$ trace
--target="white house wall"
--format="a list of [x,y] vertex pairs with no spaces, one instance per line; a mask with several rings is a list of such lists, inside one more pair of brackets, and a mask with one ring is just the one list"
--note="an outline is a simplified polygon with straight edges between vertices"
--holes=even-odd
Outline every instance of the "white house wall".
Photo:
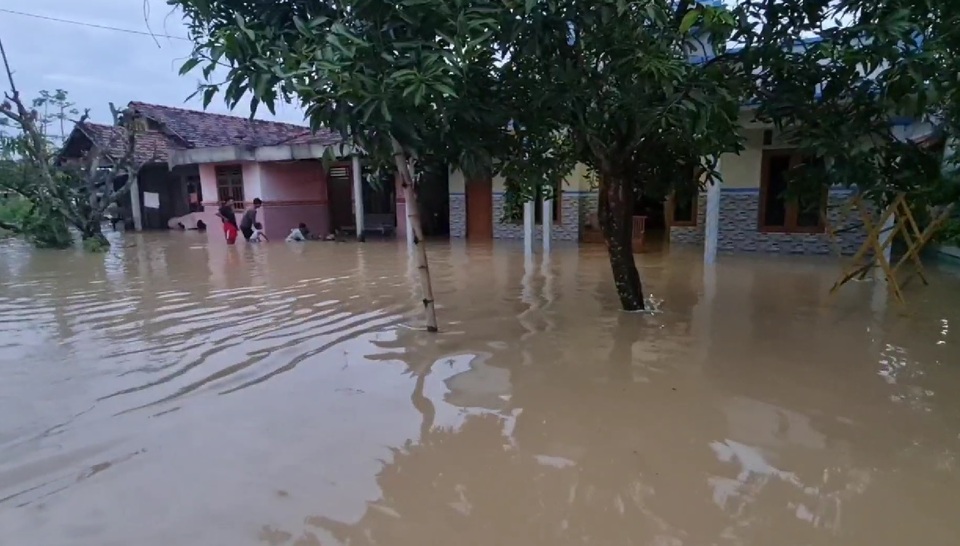
[[[746,148],[739,154],[726,154],[721,156],[720,169],[723,179],[721,190],[719,217],[718,250],[725,252],[756,252],[790,254],[831,254],[838,249],[844,254],[854,254],[864,241],[866,234],[863,229],[852,229],[839,234],[835,244],[826,233],[767,233],[759,231],[760,197],[760,187],[763,150],[783,147],[775,145],[763,147],[763,129],[745,129]],[[854,214],[847,214],[844,206],[852,193],[847,189],[834,189],[829,192],[827,219],[831,226],[841,229],[859,225],[861,220]],[[670,228],[670,244],[703,244],[706,206],[706,193],[700,193],[698,200],[697,219],[696,226],[685,227],[675,226]]]

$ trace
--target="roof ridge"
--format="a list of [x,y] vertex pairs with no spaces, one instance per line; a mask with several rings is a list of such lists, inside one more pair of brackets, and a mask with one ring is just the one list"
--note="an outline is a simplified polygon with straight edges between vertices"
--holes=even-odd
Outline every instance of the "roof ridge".
[[140,101],[130,101],[129,106],[133,106],[140,105],[148,107],[152,107],[191,113],[196,114],[226,118],[234,120],[263,123],[288,127],[305,130],[309,130],[309,126],[295,124],[287,122],[274,121],[258,119],[250,119],[249,117],[211,112],[204,110],[199,110],[173,106],[152,103],[148,103]]

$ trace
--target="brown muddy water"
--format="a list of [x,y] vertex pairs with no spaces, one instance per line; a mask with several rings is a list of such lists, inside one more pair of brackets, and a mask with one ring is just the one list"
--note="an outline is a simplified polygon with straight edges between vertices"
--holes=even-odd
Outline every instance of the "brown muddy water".
[[705,274],[696,251],[637,256],[648,289],[662,304],[659,314],[619,313],[602,248],[556,247],[550,258],[526,262],[519,246],[434,245],[430,248],[442,333],[419,333],[416,280],[402,243],[225,246],[192,233],[131,235],[106,256],[31,251],[13,241],[0,243],[0,543],[14,545],[390,545],[849,545],[956,544],[960,533],[960,336],[960,280],[946,272],[931,272],[932,286],[910,285],[908,310],[885,300],[872,282],[848,287],[835,298],[826,295],[839,267],[834,260],[724,256],[714,274]]

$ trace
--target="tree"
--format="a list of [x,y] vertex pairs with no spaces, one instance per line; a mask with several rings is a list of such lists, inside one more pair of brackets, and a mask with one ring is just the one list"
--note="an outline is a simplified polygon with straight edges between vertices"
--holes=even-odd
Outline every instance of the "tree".
[[[781,138],[820,160],[806,163],[793,174],[799,188],[807,185],[855,187],[878,206],[885,206],[897,192],[907,192],[913,204],[921,208],[956,202],[960,194],[960,186],[951,169],[943,170],[943,140],[957,137],[960,126],[960,85],[955,77],[960,68],[960,40],[954,30],[960,18],[953,3],[937,0],[922,2],[910,0],[842,0],[834,2],[807,0],[766,1],[746,0],[733,10],[739,20],[747,21],[734,38],[744,46],[739,58],[745,72],[753,75],[756,86],[751,91],[759,119],[771,122],[782,132]],[[902,123],[931,123],[936,139],[912,138],[903,132]]]
[[405,194],[409,221],[413,226],[428,330],[438,330],[426,253],[410,164],[434,160],[449,162],[471,174],[490,173],[494,147],[505,131],[508,119],[497,103],[496,57],[490,41],[498,25],[492,5],[482,1],[456,3],[416,0],[389,3],[378,0],[348,0],[337,2],[249,2],[242,0],[169,0],[184,11],[196,47],[180,73],[202,65],[203,76],[209,80],[218,66],[228,69],[225,82],[202,85],[205,105],[221,90],[226,103],[232,108],[250,91],[252,113],[262,104],[272,110],[278,100],[293,100],[304,107],[313,129],[323,127],[340,133],[348,144],[362,150],[376,167],[396,170]]
[[722,55],[703,63],[691,58],[704,50],[723,49],[724,40],[733,31],[734,18],[725,10],[684,1],[648,0],[643,2],[563,0],[547,2],[506,3],[499,40],[503,47],[504,77],[517,126],[538,128],[569,139],[572,157],[599,174],[599,215],[621,304],[627,311],[644,309],[642,287],[632,252],[632,211],[637,193],[663,194],[676,183],[693,184],[692,169],[697,166],[710,179],[717,177],[712,158],[724,152],[737,152],[741,147],[737,129],[741,83]]
[[[397,3],[363,0],[334,3],[252,3],[239,0],[171,0],[185,11],[197,47],[181,72],[200,66],[208,79],[220,64],[229,69],[225,82],[203,88],[206,102],[220,90],[231,107],[251,90],[253,111],[262,103],[272,108],[277,99],[293,98],[305,106],[312,125],[337,130],[382,164],[390,157],[407,185],[411,186],[405,160],[428,156],[443,158],[469,172],[502,170],[516,196],[549,195],[578,159],[601,173],[601,213],[621,302],[626,309],[643,309],[641,285],[631,252],[631,210],[637,178],[652,187],[651,178],[677,168],[656,163],[657,156],[684,157],[714,174],[706,156],[736,148],[736,102],[721,66],[689,64],[689,26],[713,29],[713,41],[720,41],[732,22],[718,10],[656,0],[640,3],[578,1],[509,3],[466,1],[407,0]],[[425,255],[421,252],[425,294],[430,290]],[[429,326],[435,326],[430,297],[425,297]]]
[[[61,161],[58,157],[59,146],[54,144],[48,136],[48,127],[55,122],[63,123],[74,111],[62,89],[52,94],[44,91],[28,108],[18,89],[1,41],[0,48],[9,87],[0,106],[0,126],[14,128],[14,133],[1,136],[2,157],[5,167],[0,173],[0,191],[10,192],[30,202],[30,210],[13,221],[4,222],[3,229],[26,235],[35,245],[42,247],[65,248],[73,242],[66,226],[71,226],[79,231],[84,247],[95,252],[110,247],[101,231],[105,210],[128,193],[142,165],[135,159],[136,131],[132,114],[110,105],[115,127],[106,142],[95,142],[92,151],[78,161]],[[86,111],[76,124],[83,126],[89,116]],[[47,108],[47,114],[41,114],[38,108]]]

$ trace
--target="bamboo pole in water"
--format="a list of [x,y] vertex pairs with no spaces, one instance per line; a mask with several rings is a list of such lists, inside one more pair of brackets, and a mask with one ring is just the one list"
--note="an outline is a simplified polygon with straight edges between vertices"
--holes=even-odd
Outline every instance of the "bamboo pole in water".
[[422,291],[427,331],[438,332],[438,325],[427,257],[418,204],[413,180],[405,154],[399,143],[394,138],[392,143],[396,167],[401,177],[401,185],[404,192],[408,226],[412,226],[414,250],[416,254],[418,271]]

